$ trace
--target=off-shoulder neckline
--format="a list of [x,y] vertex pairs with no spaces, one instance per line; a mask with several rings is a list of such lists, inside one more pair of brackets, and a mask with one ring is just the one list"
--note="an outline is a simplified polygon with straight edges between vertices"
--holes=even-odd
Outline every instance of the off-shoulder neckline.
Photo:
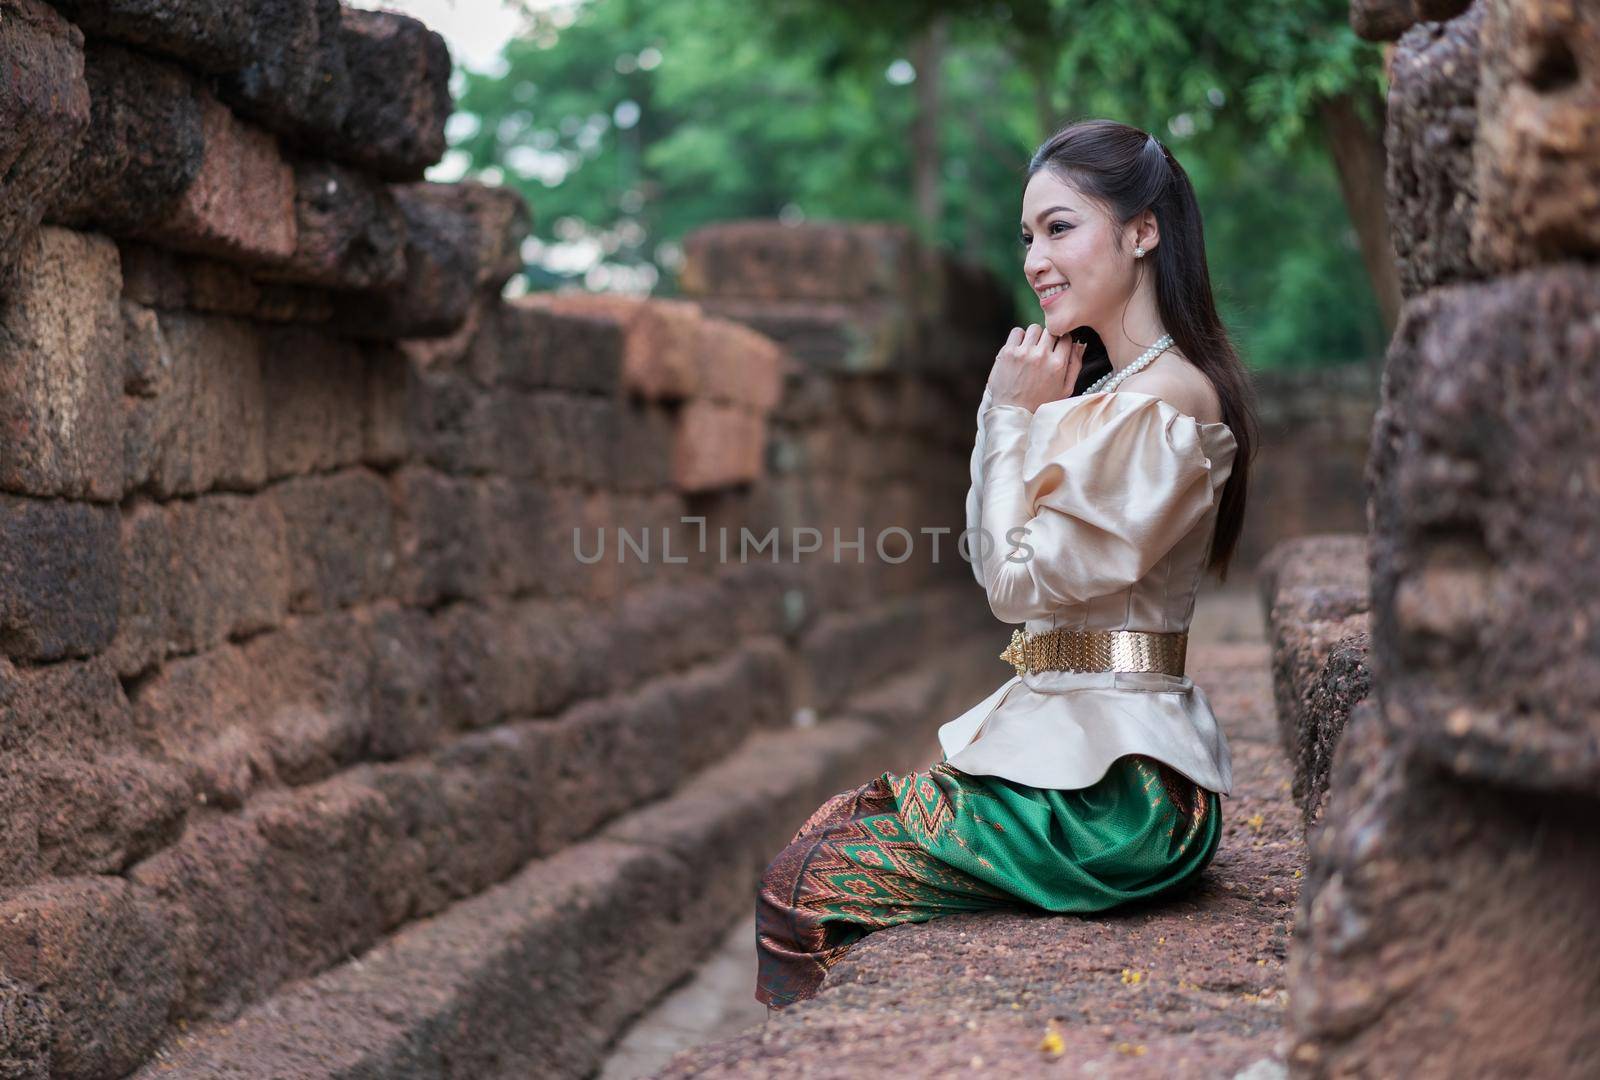
[[[1121,390],[1111,390],[1079,395],[1055,400],[1041,405],[1040,409],[1053,405],[1068,403],[1076,404],[1093,398],[1125,396],[1132,398],[1141,398],[1156,402],[1159,406],[1192,423],[1198,428],[1204,430],[1222,429],[1232,436],[1232,428],[1224,421],[1207,422],[1183,412],[1170,402],[1155,395],[1139,391]],[[989,396],[990,392],[986,386],[984,395]],[[1030,415],[1037,415],[1037,410],[1030,411]]]
[[[1114,390],[1110,391],[1097,391],[1091,394],[1080,395],[1076,400],[1086,400],[1093,397],[1104,396],[1125,396],[1143,398],[1155,401],[1181,418],[1192,422],[1199,428],[1228,428],[1227,424],[1223,421],[1208,422],[1183,412],[1170,402],[1155,395],[1137,391]],[[1075,400],[1070,398],[1062,400]]]

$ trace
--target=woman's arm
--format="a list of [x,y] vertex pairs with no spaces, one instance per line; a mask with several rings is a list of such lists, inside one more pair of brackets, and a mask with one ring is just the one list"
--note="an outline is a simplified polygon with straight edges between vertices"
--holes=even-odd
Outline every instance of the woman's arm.
[[1161,400],[1143,394],[1103,394],[1046,403],[1036,413],[1020,406],[986,403],[980,414],[973,487],[969,492],[969,525],[982,531],[970,540],[975,575],[985,588],[994,615],[1006,623],[1020,623],[1125,588],[1142,579],[1168,551],[1192,529],[1212,505],[1211,463],[1203,452],[1198,423]]

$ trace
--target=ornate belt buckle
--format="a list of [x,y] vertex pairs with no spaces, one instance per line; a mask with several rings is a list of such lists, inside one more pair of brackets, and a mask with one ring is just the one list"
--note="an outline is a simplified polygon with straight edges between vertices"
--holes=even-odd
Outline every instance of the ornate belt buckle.
[[1025,647],[1026,635],[1023,629],[1015,629],[1013,633],[1010,643],[1004,651],[999,654],[999,658],[1011,664],[1015,669],[1018,676],[1026,674],[1027,668],[1025,653]]

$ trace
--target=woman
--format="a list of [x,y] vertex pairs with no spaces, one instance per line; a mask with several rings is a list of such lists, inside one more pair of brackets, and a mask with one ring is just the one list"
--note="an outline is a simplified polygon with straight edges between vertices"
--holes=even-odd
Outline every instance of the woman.
[[1017,673],[976,706],[939,728],[943,761],[903,776],[887,772],[825,802],[767,868],[758,896],[758,999],[775,1009],[814,994],[829,968],[860,936],[885,926],[1005,905],[1084,914],[1170,893],[1190,883],[1213,858],[1220,836],[1220,796],[1231,791],[1231,756],[1203,691],[1183,673],[1187,634],[1200,575],[1212,568],[1224,579],[1242,524],[1255,417],[1251,385],[1214,308],[1195,193],[1184,170],[1153,136],[1117,122],[1088,121],[1070,125],[1043,143],[1030,162],[1022,209],[1023,270],[1040,299],[1043,323],[1013,330],[994,362],[978,413],[966,510],[972,569],[999,620],[1023,624],[1002,656]]

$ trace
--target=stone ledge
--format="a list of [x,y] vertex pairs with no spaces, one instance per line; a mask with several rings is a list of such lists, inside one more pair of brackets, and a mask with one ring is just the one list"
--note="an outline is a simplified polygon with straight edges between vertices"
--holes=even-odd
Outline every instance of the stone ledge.
[[1103,915],[1079,916],[1002,911],[957,915],[875,931],[851,949],[829,973],[820,992],[739,1035],[684,1051],[655,1076],[677,1080],[763,1076],[969,1075],[1283,1078],[1286,961],[1304,851],[1283,757],[1274,744],[1264,645],[1257,643],[1191,649],[1192,666],[1234,739],[1235,790],[1223,803],[1223,838],[1216,857],[1190,894]]
[[1334,750],[1352,708],[1368,695],[1369,606],[1367,538],[1359,534],[1331,534],[1284,541],[1271,550],[1260,567],[1260,594],[1271,629],[1274,689],[1279,737],[1294,770],[1293,791],[1308,830],[1319,821]]
[[[292,986],[230,1022],[196,1027],[166,1044],[136,1076],[205,1075],[210,1077],[374,1075],[406,1077],[522,1075],[585,1076],[598,1068],[604,1048],[641,1009],[685,974],[752,901],[761,867],[821,800],[865,776],[861,762],[884,759],[912,733],[845,716],[814,727],[758,734],[671,797],[619,818],[590,839],[525,868],[514,877],[396,934],[358,959]],[[973,670],[982,650],[963,645],[895,683],[922,735],[927,719],[967,700],[984,679]]]

